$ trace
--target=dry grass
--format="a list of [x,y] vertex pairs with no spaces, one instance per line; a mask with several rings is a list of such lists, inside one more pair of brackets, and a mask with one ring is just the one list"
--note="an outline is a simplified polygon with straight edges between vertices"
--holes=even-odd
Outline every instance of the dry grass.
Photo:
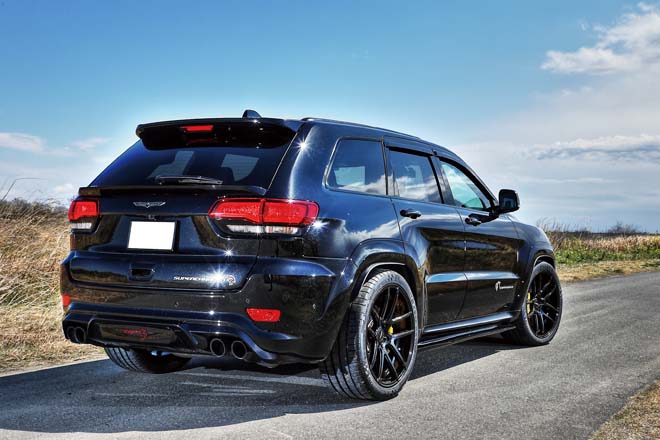
[[65,340],[61,334],[61,323],[62,311],[59,298],[59,264],[69,252],[68,227],[65,214],[62,210],[47,204],[26,204],[21,202],[0,205],[0,314],[3,318],[0,323],[0,372],[35,365],[60,363],[98,354],[99,350],[95,347],[74,345]]
[[590,440],[643,440],[660,439],[660,380],[629,400],[625,407],[597,430],[590,438]]
[[571,282],[580,281],[617,275],[624,275],[643,272],[660,270],[660,259],[656,260],[634,260],[612,261],[600,261],[588,263],[568,264],[559,264],[558,270],[560,278],[562,282]]
[[72,344],[62,336],[61,328],[62,306],[58,303],[36,306],[14,306],[0,305],[0,314],[4,317],[0,322],[0,372],[23,369],[23,368],[44,365],[51,365],[83,359],[87,359],[101,356],[102,352],[99,348],[93,346]]

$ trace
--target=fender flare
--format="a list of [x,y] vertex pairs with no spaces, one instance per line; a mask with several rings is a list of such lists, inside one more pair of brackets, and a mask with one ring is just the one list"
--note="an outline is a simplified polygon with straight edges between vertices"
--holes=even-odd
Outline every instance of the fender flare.
[[420,318],[424,316],[426,308],[426,296],[424,278],[413,257],[406,252],[403,241],[391,239],[370,239],[362,242],[354,249],[326,304],[326,308],[341,297],[345,297],[346,305],[346,310],[357,295],[361,287],[368,278],[369,274],[379,268],[389,268],[403,275],[409,284],[415,298]]
[[556,268],[556,263],[554,251],[552,249],[547,243],[539,243],[539,244],[532,246],[529,253],[529,257],[526,263],[524,274],[523,283],[515,299],[513,311],[516,311],[515,315],[517,315],[520,311],[522,304],[526,297],[527,287],[531,281],[531,276],[535,266],[541,262],[547,262]]

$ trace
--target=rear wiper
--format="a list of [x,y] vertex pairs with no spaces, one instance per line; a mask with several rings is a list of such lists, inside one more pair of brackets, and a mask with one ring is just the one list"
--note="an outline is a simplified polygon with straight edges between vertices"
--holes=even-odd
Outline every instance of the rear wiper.
[[186,184],[209,185],[222,185],[224,181],[217,179],[203,176],[181,175],[159,175],[154,178],[155,182],[159,184]]

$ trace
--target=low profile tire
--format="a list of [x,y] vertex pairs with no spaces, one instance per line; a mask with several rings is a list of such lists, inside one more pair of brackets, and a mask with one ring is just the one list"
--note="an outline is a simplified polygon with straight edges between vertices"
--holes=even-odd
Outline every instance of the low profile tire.
[[414,365],[419,335],[417,310],[413,294],[405,279],[398,273],[391,271],[381,271],[372,276],[362,287],[348,311],[336,341],[330,353],[321,365],[321,376],[328,385],[341,396],[357,399],[374,400],[385,400],[395,397],[404,386]]
[[515,322],[516,328],[503,334],[506,339],[517,344],[531,346],[547,345],[556,335],[561,320],[563,303],[562,289],[556,271],[550,263],[542,262],[534,267],[527,289],[525,300],[522,302],[520,315]]
[[180,370],[189,362],[190,358],[184,358],[169,354],[157,355],[145,350],[127,349],[116,347],[108,347],[104,350],[112,362],[124,369],[135,372],[157,374],[168,373]]

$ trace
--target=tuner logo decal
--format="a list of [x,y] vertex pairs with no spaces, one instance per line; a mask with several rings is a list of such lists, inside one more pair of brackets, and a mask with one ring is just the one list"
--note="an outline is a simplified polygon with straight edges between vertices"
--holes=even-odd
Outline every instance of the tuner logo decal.
[[496,292],[498,292],[502,290],[509,290],[514,289],[514,285],[507,285],[509,286],[502,285],[502,283],[501,281],[497,281],[495,284],[495,288]]

